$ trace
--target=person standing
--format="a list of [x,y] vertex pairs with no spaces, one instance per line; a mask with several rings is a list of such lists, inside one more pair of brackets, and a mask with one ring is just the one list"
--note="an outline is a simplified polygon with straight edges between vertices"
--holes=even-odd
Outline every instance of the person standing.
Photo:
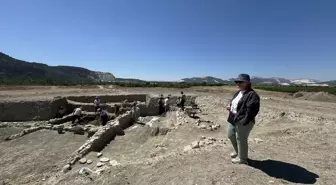
[[252,89],[250,80],[250,76],[247,74],[240,74],[236,80],[235,78],[235,82],[239,89],[234,95],[230,103],[226,108],[229,112],[228,120],[228,129],[227,133],[230,140],[234,148],[234,152],[230,154],[233,163],[238,164],[248,164],[248,137],[255,123],[255,118],[259,111],[260,107],[260,98],[258,94]]
[[158,102],[159,106],[159,113],[161,116],[164,112],[164,99],[162,93],[161,95]]
[[184,111],[184,106],[186,101],[186,97],[184,93],[183,92],[182,90],[181,93],[181,100],[180,105],[182,110]]
[[167,95],[169,96],[165,98],[164,103],[165,111],[165,113],[166,115],[169,110],[169,103],[170,95]]
[[132,111],[131,109],[132,113],[132,116],[134,124],[135,123],[137,122],[139,117],[140,117],[140,110],[138,106],[137,107],[137,102],[134,102],[132,106]]
[[97,96],[94,101],[94,107],[96,113],[97,111],[100,107],[100,98]]

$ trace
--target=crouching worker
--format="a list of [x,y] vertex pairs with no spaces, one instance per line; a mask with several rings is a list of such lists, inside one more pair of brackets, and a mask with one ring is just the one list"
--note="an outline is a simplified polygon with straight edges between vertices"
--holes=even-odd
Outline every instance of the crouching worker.
[[108,115],[106,110],[98,109],[98,110],[100,113],[101,125],[104,126],[107,124],[108,120]]
[[72,124],[74,124],[77,119],[79,124],[82,113],[82,107],[78,107],[80,108],[76,108],[74,111],[73,115],[73,119]]

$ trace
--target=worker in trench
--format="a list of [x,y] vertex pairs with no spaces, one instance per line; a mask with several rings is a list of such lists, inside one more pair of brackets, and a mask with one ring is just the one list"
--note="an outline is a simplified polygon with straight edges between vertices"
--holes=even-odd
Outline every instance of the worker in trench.
[[140,110],[138,106],[137,107],[137,102],[134,102],[132,108],[131,112],[132,110],[132,116],[134,124],[135,123],[137,123],[138,119],[140,116]]
[[101,110],[103,109],[99,108],[98,111],[100,115],[101,125],[104,126],[107,124],[108,120],[108,114],[106,110]]
[[159,109],[159,114],[162,115],[165,111],[164,105],[164,101],[163,94],[161,94],[159,100],[158,99]]
[[74,126],[76,119],[78,122],[78,124],[81,120],[82,110],[83,107],[82,106],[77,108],[76,108],[73,113],[73,119],[72,123]]
[[181,99],[180,106],[182,110],[183,112],[184,110],[184,108],[186,100],[186,96],[182,90],[181,92]]
[[226,109],[229,111],[228,122],[228,136],[234,148],[234,152],[230,154],[233,163],[238,164],[248,164],[248,137],[255,123],[255,118],[259,111],[260,107],[260,98],[258,94],[252,89],[250,80],[250,76],[247,74],[240,74],[236,80],[235,78],[235,82],[239,89],[234,95],[232,99]]
[[169,104],[170,96],[172,95],[168,95],[165,99],[164,101],[165,115],[166,115],[169,110],[170,106],[169,108]]
[[96,113],[100,107],[100,97],[97,96],[94,101],[94,107]]
[[120,110],[120,106],[117,104],[114,105],[115,116],[117,117],[119,114]]

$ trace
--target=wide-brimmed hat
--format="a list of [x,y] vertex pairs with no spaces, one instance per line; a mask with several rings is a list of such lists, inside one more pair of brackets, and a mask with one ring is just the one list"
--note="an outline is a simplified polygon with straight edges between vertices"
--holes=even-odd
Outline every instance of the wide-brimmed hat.
[[240,82],[250,82],[250,76],[247,74],[239,74],[237,79],[236,77],[234,80],[235,83]]

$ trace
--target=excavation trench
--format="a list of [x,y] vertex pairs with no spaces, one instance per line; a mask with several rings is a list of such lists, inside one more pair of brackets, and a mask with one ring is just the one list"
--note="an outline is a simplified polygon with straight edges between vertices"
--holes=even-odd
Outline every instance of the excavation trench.
[[[19,133],[9,136],[9,141],[43,129],[54,130],[58,131],[61,126],[63,131],[72,131],[70,127],[66,127],[73,119],[72,113],[75,108],[82,107],[83,113],[82,124],[84,128],[84,132],[88,133],[89,139],[71,155],[67,162],[71,165],[75,164],[80,159],[92,151],[98,152],[102,150],[117,136],[124,135],[124,131],[123,130],[133,125],[135,119],[139,117],[155,116],[159,115],[159,110],[158,103],[159,97],[151,97],[145,94],[131,94],[127,95],[112,95],[100,96],[101,102],[101,108],[105,109],[108,113],[110,120],[106,126],[97,126],[99,117],[94,111],[93,101],[96,96],[80,96],[58,97],[49,100],[36,102],[0,102],[0,121],[35,121],[40,120],[39,125],[32,125]],[[124,108],[125,112],[117,117],[113,114],[116,103],[120,106]],[[66,108],[66,115],[60,118],[55,118],[61,106]],[[188,96],[185,105],[189,107],[193,101],[194,103],[196,97]],[[176,107],[177,97],[171,97],[169,104]],[[94,129],[86,127],[88,125],[94,125],[93,122],[97,123]],[[137,102],[137,109],[132,109],[133,102]],[[12,116],[15,112],[18,115]],[[6,125],[10,127],[10,122]],[[90,130],[94,130],[90,135]],[[17,109],[21,110],[18,113]]]

